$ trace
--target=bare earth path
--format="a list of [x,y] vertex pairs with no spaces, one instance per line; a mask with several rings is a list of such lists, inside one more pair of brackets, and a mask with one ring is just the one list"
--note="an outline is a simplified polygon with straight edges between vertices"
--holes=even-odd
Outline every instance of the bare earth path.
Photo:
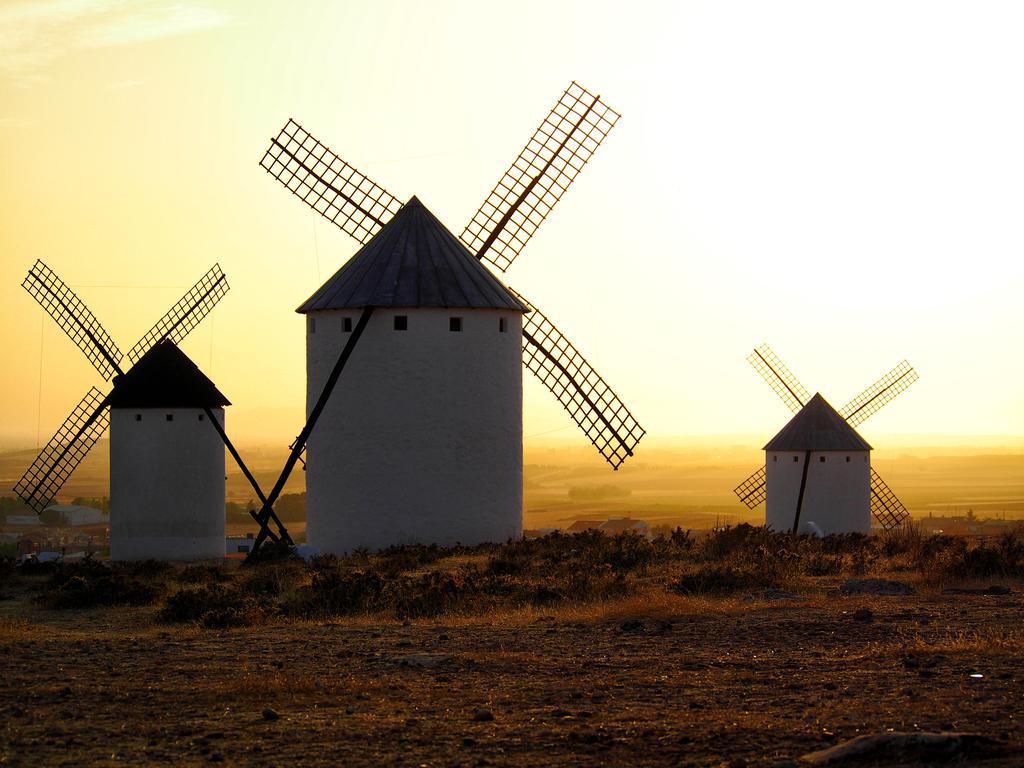
[[[223,631],[169,628],[154,623],[150,609],[47,612],[15,599],[0,607],[0,762],[13,765],[206,764],[285,765],[730,765],[780,765],[853,736],[887,730],[971,730],[1006,742],[1000,755],[971,758],[966,764],[1015,767],[1024,763],[1024,737],[1018,721],[1024,694],[1024,671],[1017,644],[1003,642],[1023,625],[1024,602],[1019,589],[1006,596],[816,597],[805,602],[733,603],[647,615],[540,616],[494,623],[458,621],[417,624],[296,624]],[[856,621],[852,612],[866,606],[875,613],[872,621]]]

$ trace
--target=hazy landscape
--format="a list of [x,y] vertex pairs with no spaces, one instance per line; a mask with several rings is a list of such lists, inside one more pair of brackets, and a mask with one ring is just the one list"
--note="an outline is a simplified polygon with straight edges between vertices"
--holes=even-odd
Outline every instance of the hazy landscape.
[[[527,529],[566,528],[577,520],[630,516],[655,524],[699,530],[737,522],[763,523],[763,507],[750,511],[733,496],[732,489],[763,462],[763,453],[752,447],[709,441],[653,441],[615,473],[585,445],[540,444],[526,446],[524,473],[524,524]],[[971,509],[980,518],[1024,519],[1024,448],[990,439],[987,445],[960,447],[940,445],[896,448],[872,458],[914,517],[964,515]],[[61,498],[102,497],[109,493],[107,443],[103,440],[87,457],[62,491]],[[286,457],[285,449],[265,446],[241,446],[242,453],[264,490],[272,486]],[[35,449],[0,453],[0,488],[10,488],[35,456]],[[243,504],[253,499],[251,488],[228,458],[226,499]],[[286,485],[286,494],[304,491],[304,474],[297,470]]]

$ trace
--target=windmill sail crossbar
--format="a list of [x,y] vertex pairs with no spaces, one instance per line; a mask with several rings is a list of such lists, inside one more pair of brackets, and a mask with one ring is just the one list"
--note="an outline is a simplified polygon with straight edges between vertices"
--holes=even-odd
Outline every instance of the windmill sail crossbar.
[[908,361],[904,360],[900,364],[844,406],[839,412],[851,426],[855,427],[862,423],[912,385],[919,377]]
[[734,492],[741,501],[751,509],[766,501],[766,467],[761,467],[734,489]]
[[611,388],[578,351],[545,316],[525,299],[516,293],[517,297],[532,309],[524,318],[523,335],[523,350],[524,364],[555,396],[609,464],[616,469],[631,455],[645,432]]
[[507,270],[617,122],[620,115],[574,81],[545,118],[520,154],[488,195],[461,235],[462,242],[479,258],[484,258],[503,271]]
[[215,265],[150,329],[128,353],[128,359],[133,365],[154,345],[166,338],[178,345],[224,296],[230,288],[226,278],[219,265]]
[[810,399],[810,394],[782,361],[775,354],[767,344],[761,344],[747,359],[748,361],[792,412],[798,412]]
[[362,244],[366,244],[402,206],[401,201],[343,160],[294,121],[290,119],[278,136],[274,138],[260,162],[261,166],[304,202]]
[[109,424],[109,411],[106,398],[98,389],[92,387],[40,453],[13,489],[18,496],[37,513],[41,513],[52,501],[79,464],[106,430]]
[[870,475],[871,484],[870,503],[871,513],[886,531],[901,526],[910,519],[909,511],[873,468],[871,468]]
[[118,347],[93,314],[75,293],[42,261],[36,261],[21,285],[53,318],[57,324],[85,355],[107,382],[120,372],[119,364],[123,356]]

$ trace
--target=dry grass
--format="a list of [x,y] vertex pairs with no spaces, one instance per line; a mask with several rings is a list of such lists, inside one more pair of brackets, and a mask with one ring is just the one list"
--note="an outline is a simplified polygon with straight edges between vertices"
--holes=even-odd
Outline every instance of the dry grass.
[[[153,563],[107,565],[89,561],[29,569],[7,576],[5,590],[34,590],[40,607],[52,609],[85,609],[100,606],[137,606],[141,628],[193,624],[213,629],[314,621],[414,621],[456,623],[489,622],[509,626],[526,624],[551,615],[566,621],[614,620],[640,614],[655,618],[699,613],[759,610],[771,604],[743,601],[744,596],[769,588],[790,590],[811,603],[849,577],[896,577],[932,593],[947,585],[1016,579],[1024,576],[1024,537],[1010,534],[995,541],[973,541],[944,536],[926,536],[913,527],[881,536],[845,535],[821,539],[772,532],[742,524],[697,538],[683,531],[651,541],[628,534],[610,537],[593,532],[473,547],[396,547],[374,555],[360,551],[347,558],[323,557],[307,563],[283,553],[268,553],[260,563],[174,567]],[[43,619],[48,626],[59,626],[59,620]]]
[[1018,658],[1024,657],[1024,630],[1015,627],[989,627],[982,630],[960,630],[948,632],[944,635],[937,638],[928,639],[918,636],[899,646],[903,653],[914,655],[951,654],[976,654],[986,656],[1012,656]]

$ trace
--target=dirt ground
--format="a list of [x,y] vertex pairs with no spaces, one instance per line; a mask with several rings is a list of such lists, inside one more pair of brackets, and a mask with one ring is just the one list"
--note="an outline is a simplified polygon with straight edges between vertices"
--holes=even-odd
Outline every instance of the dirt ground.
[[[985,734],[1001,743],[983,754],[956,756],[955,764],[1002,766],[1024,765],[1024,733],[1018,724],[1024,693],[1024,668],[1020,653],[1024,595],[1018,585],[1009,596],[954,596],[931,593],[894,597],[842,597],[825,587],[801,600],[757,602],[671,597],[653,606],[636,599],[592,609],[410,624],[349,622],[278,625],[223,631],[170,627],[154,622],[154,609],[45,610],[22,596],[0,604],[0,763],[13,765],[158,764],[481,766],[616,765],[740,766],[787,765],[808,753],[859,735],[883,731],[954,730]],[[915,757],[892,757],[886,764],[920,764]]]

